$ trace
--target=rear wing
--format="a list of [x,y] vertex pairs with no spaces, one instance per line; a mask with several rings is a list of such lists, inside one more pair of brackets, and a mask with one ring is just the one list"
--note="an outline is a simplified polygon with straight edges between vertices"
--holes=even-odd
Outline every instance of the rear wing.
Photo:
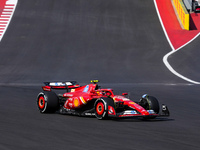
[[65,82],[44,82],[45,86],[42,86],[42,89],[45,91],[51,91],[51,89],[71,89],[76,88],[81,86],[75,81],[67,81]]

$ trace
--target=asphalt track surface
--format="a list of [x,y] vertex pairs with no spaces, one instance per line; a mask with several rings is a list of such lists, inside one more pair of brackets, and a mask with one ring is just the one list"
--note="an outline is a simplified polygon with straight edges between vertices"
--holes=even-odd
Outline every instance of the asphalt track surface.
[[[199,85],[190,84],[175,76],[166,68],[162,61],[163,56],[171,50],[165,37],[159,22],[156,12],[154,4],[152,0],[131,0],[87,0],[83,1],[79,0],[19,0],[15,13],[7,31],[0,44],[0,67],[1,71],[0,76],[1,85],[0,90],[0,150],[27,149],[33,150],[40,149],[56,150],[54,149],[87,149],[91,150],[96,149],[128,149],[142,149],[151,150],[155,149],[170,150],[168,149],[197,150],[200,148],[199,144],[200,140],[199,126],[200,122],[199,111]],[[129,92],[131,98],[136,101],[140,98],[142,94],[147,93],[158,98],[161,104],[167,104],[172,115],[168,118],[163,118],[150,121],[146,121],[134,119],[122,120],[110,120],[100,121],[95,118],[71,116],[56,114],[40,114],[37,109],[36,104],[36,96],[41,90],[40,86],[43,81],[51,81],[76,80],[82,84],[87,83],[92,79],[99,79],[101,87],[105,87],[113,88],[116,94],[124,92]],[[168,60],[172,63],[177,64],[177,59],[180,64],[176,66],[182,73],[192,77],[198,78],[199,72],[197,68],[198,52],[197,50],[199,38],[196,41],[184,49],[172,55]],[[192,57],[192,59],[183,59],[184,55]],[[183,68],[190,64],[192,67]],[[181,53],[182,57],[177,54]]]
[[178,51],[171,55],[171,56],[168,60],[170,64],[172,64],[174,69],[178,72],[184,76],[188,77],[188,78],[198,82],[200,82],[200,66],[198,65],[200,62],[199,58],[197,57],[192,57],[195,56],[199,56],[200,52],[199,51],[199,38],[198,38],[195,40],[190,44],[186,46],[179,51]]

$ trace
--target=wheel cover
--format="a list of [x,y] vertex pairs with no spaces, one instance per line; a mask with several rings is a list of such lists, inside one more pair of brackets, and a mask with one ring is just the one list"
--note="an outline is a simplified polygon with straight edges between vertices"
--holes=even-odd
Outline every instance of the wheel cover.
[[38,101],[38,105],[40,109],[43,109],[45,106],[45,101],[43,96],[40,96]]
[[104,110],[104,106],[103,102],[98,102],[96,106],[96,111],[99,116],[103,115],[105,108]]

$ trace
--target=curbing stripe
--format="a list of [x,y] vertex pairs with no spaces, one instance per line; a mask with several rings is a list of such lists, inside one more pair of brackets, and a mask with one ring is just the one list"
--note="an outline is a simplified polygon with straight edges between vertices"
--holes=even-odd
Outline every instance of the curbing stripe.
[[7,0],[4,6],[3,6],[4,8],[1,14],[0,15],[0,25],[1,29],[0,40],[1,41],[6,31],[11,20],[13,15],[18,2],[18,0]]

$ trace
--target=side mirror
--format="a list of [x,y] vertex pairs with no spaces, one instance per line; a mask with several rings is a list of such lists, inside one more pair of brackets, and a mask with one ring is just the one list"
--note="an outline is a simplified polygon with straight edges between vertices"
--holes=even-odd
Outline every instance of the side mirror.
[[128,95],[128,93],[122,93],[123,97],[124,96]]

